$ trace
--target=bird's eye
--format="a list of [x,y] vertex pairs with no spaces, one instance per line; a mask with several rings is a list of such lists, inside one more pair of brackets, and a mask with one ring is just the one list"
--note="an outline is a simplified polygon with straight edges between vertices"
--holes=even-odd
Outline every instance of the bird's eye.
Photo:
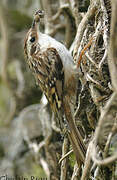
[[31,44],[32,43],[35,41],[35,37],[32,37],[30,40]]

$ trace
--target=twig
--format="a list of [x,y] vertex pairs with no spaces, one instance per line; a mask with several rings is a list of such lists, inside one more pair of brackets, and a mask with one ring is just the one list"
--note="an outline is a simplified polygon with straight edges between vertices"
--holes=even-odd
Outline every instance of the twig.
[[3,61],[1,71],[2,78],[3,80],[6,84],[6,85],[8,84],[7,69],[7,67],[6,69],[8,63],[9,47],[9,36],[8,25],[6,21],[6,19],[4,7],[1,3],[0,6],[0,25],[1,35],[3,39],[3,53],[2,51],[3,55],[3,59],[2,57]]
[[[40,163],[44,170],[45,174],[46,174],[48,179],[49,179],[50,175],[50,171],[47,163],[44,159],[44,158],[41,157],[40,159]],[[45,177],[45,179],[46,179],[46,178]]]
[[117,19],[116,15],[117,11],[117,1],[112,1],[112,9],[111,22],[111,26],[110,41],[109,50],[108,48],[109,52],[109,55],[108,62],[111,78],[112,84],[115,91],[117,92],[117,63],[116,65],[117,59],[117,43],[116,45],[117,39],[117,29],[116,31],[117,26],[116,28],[117,23]]
[[33,150],[35,154],[39,153],[39,152],[42,148],[43,147],[45,146],[45,142],[43,141],[39,143],[39,145],[36,144],[38,143],[33,143],[29,142],[31,143],[27,142],[30,144],[28,144],[30,149],[34,149]]
[[46,35],[47,34],[51,36],[54,36],[58,30],[65,28],[65,24],[58,24],[56,25],[55,25],[51,31],[48,31],[48,34],[46,31]]
[[103,0],[100,0],[101,7],[103,14],[103,29],[104,33],[103,36],[104,44],[105,52],[102,59],[99,64],[99,70],[100,70],[103,63],[107,57],[108,42],[108,30],[109,32],[108,23],[108,16],[107,11],[105,7],[104,2]]
[[72,13],[75,19],[76,27],[78,27],[80,20],[81,16],[78,10],[79,8],[79,1],[75,0],[71,0],[68,2],[70,2]]
[[73,152],[73,149],[71,150],[67,153],[59,160],[59,164],[67,157]]
[[86,75],[86,79],[89,81],[90,81],[96,85],[96,87],[103,91],[107,91],[106,90],[100,83],[95,80],[87,73]]
[[78,98],[78,105],[76,110],[74,114],[74,118],[76,118],[79,112],[81,103],[82,92],[83,92],[85,86],[83,84],[81,90],[81,91]]
[[104,150],[104,158],[106,158],[108,153],[109,148],[112,137],[113,133],[111,131],[110,134],[108,136],[106,144]]
[[111,140],[113,136],[117,131],[117,121],[116,123],[117,119],[115,119],[115,123],[114,123],[112,128],[112,132],[109,133],[106,144],[104,150],[104,158],[106,158],[108,153],[109,148]]
[[56,21],[59,17],[62,11],[62,9],[60,7],[57,12],[51,19],[52,22]]
[[117,94],[115,93],[113,93],[111,97],[107,103],[104,108],[101,112],[100,118],[98,124],[97,128],[96,129],[94,137],[95,135],[95,140],[96,144],[98,141],[99,135],[100,137],[100,133],[102,130],[102,128],[105,123],[107,119],[106,116],[109,111],[110,107],[113,105],[117,98]]
[[52,22],[56,21],[56,19],[60,17],[61,14],[64,9],[69,8],[69,4],[67,3],[62,5],[61,5],[57,12],[51,19]]
[[94,173],[94,179],[98,179],[99,175],[99,168],[101,167],[97,167]]
[[93,101],[99,109],[100,111],[102,106],[100,103],[106,96],[101,96],[101,94],[99,90],[93,85],[95,84],[90,83],[89,85],[91,96]]
[[[62,159],[61,164],[61,175],[60,180],[66,180],[67,178],[67,171],[68,163],[67,159],[64,158],[60,158]],[[65,137],[64,140],[62,148],[62,156],[64,157],[69,148],[69,141],[67,137]],[[59,163],[60,165],[60,161],[59,159]]]
[[78,177],[79,169],[77,163],[75,163],[73,172],[71,180],[76,180]]
[[98,65],[96,64],[88,53],[87,51],[85,54],[89,61],[97,68],[98,68]]
[[107,117],[106,119],[107,113],[108,113],[110,108],[112,107],[110,106],[113,106],[117,99],[117,94],[115,93],[113,93],[110,99],[105,106],[105,107],[102,111],[100,117],[97,128],[96,129],[94,136],[94,143],[92,140],[92,152],[91,157],[92,155],[92,159],[96,164],[100,165],[104,165],[104,166],[114,162],[117,158],[117,154],[116,152],[113,156],[103,159],[104,160],[99,160],[97,157],[97,153],[96,146],[98,142],[98,140],[100,136],[102,130],[103,124],[104,126],[106,122],[104,121],[107,121]]
[[94,162],[95,163],[98,165],[105,166],[106,166],[113,163],[113,162],[117,160],[117,152],[115,153],[114,154],[114,155],[109,157],[102,160],[98,159],[97,157],[97,153],[95,145],[93,143],[92,148],[92,159]]
[[94,37],[95,37],[93,41],[92,45],[90,49],[90,53],[93,54],[95,50],[97,42],[98,39],[102,30],[102,24],[101,20],[99,20],[94,33],[93,36]]
[[107,57],[107,53],[108,51],[106,47],[103,57],[98,66],[100,72],[101,68],[101,67],[103,63]]
[[89,143],[87,150],[86,157],[85,161],[82,175],[81,180],[85,180],[88,179],[90,174],[89,174],[91,167],[91,159],[92,147],[92,143],[93,142]]
[[83,34],[87,24],[88,24],[89,19],[94,15],[97,8],[96,9],[96,4],[90,8],[89,9],[87,13],[85,15],[78,27],[75,40],[75,45],[73,54],[74,60],[75,61],[77,61],[78,57],[77,59],[77,54],[80,44]]
[[54,26],[53,22],[51,21],[52,17],[52,8],[50,2],[50,0],[42,0],[42,3],[45,14],[44,19],[45,23],[44,21],[45,27],[45,32],[46,34],[50,34],[53,30]]

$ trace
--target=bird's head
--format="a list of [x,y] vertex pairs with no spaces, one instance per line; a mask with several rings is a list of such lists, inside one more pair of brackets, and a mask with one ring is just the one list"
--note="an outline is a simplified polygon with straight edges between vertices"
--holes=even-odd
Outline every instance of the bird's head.
[[34,18],[32,24],[32,25],[25,38],[24,43],[24,52],[28,60],[30,57],[32,57],[33,53],[36,51],[38,40],[38,31],[40,19],[44,17],[44,11],[40,10],[39,10],[34,14]]

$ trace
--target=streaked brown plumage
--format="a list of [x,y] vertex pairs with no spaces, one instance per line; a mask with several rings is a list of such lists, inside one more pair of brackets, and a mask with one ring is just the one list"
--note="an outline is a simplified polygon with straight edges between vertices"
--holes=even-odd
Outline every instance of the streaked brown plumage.
[[76,73],[75,68],[72,57],[69,52],[65,47],[65,46],[49,36],[41,33],[38,28],[38,26],[40,19],[40,15],[44,13],[41,11],[37,11],[31,28],[27,34],[25,41],[24,50],[30,69],[32,70],[39,85],[42,90],[45,94],[54,112],[57,113],[58,111],[61,107],[64,93],[68,93],[70,97],[71,96],[71,92],[75,94],[76,83],[75,80]]
[[[24,50],[25,55],[30,68],[34,74],[35,77],[40,87],[45,94],[50,104],[52,109],[58,117],[61,125],[63,118],[63,117],[64,112],[70,129],[69,137],[71,141],[77,159],[80,159],[81,162],[83,162],[85,157],[86,149],[83,143],[82,137],[81,136],[77,130],[73,119],[71,115],[71,109],[68,107],[71,107],[74,102],[74,98],[76,98],[77,82],[77,69],[74,63],[73,64],[73,59],[71,55],[64,45],[47,35],[40,32],[38,27],[40,19],[43,15],[43,12],[39,10],[35,14],[33,23],[31,28],[28,32],[25,39]],[[67,105],[68,103],[70,104],[71,102],[71,106]],[[79,155],[76,153],[79,152]],[[65,101],[66,98],[66,103]],[[70,120],[69,118],[70,115]]]

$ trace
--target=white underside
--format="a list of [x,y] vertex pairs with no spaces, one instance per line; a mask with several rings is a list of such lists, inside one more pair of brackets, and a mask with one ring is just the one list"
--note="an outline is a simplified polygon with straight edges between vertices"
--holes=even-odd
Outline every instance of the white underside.
[[62,60],[63,65],[64,69],[65,77],[65,84],[66,82],[69,78],[71,76],[71,72],[73,75],[75,71],[75,66],[73,62],[73,59],[70,53],[65,46],[61,43],[57,41],[51,37],[45,34],[42,34],[40,31],[39,34],[39,42],[41,49],[41,51],[46,51],[46,49],[52,47],[50,48],[55,48],[59,54]]

